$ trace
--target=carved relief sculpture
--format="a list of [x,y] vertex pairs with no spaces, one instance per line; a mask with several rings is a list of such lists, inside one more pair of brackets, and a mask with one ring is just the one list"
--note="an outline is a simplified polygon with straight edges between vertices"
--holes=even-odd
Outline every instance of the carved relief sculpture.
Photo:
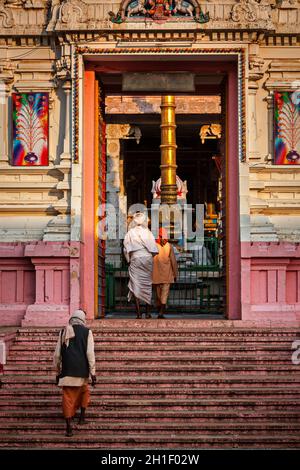
[[84,23],[88,21],[87,10],[87,4],[80,0],[52,0],[51,4],[50,19],[47,29],[47,31],[51,31],[59,24],[63,24],[69,27],[73,27],[80,24]]
[[118,11],[116,14],[111,11],[109,13],[110,20],[114,23],[120,23],[124,22],[129,18],[133,18],[136,20],[141,19],[166,20],[172,17],[189,17],[200,23],[204,23],[209,21],[209,13],[203,13],[197,0],[122,0]]
[[270,26],[271,22],[271,6],[269,0],[262,0],[258,1],[254,0],[243,0],[236,3],[232,8],[231,13],[231,17],[232,21],[242,24],[246,24],[259,22],[263,21],[265,24],[265,26]]
[[0,0],[0,27],[6,28],[10,28],[14,26],[14,21],[12,13],[6,6],[6,2],[4,0]]

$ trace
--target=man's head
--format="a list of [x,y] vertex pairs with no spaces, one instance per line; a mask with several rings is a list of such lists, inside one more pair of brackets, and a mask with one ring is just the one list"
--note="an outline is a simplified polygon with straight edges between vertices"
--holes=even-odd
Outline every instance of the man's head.
[[146,215],[142,212],[136,212],[133,216],[133,222],[136,227],[138,225],[147,226],[147,219]]
[[70,318],[69,322],[71,323],[76,322],[84,324],[86,324],[86,315],[84,311],[80,309],[77,310],[76,309]]

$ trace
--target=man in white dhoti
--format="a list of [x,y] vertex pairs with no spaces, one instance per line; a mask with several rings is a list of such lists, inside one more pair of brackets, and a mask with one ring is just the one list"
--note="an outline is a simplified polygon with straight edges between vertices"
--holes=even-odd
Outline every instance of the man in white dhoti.
[[141,318],[140,301],[146,302],[146,318],[152,318],[149,310],[152,294],[152,281],[153,257],[159,252],[153,235],[147,226],[147,217],[141,212],[136,212],[134,216],[124,240],[124,253],[129,265],[129,281],[128,285],[129,289],[128,298],[128,302],[134,297],[136,309],[137,318]]

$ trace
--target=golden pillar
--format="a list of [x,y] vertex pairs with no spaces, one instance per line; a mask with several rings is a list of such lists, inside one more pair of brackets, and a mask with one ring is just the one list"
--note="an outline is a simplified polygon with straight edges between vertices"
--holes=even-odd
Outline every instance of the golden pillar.
[[161,151],[161,163],[160,167],[161,171],[161,204],[177,204],[176,167],[177,169],[176,160],[176,134],[175,107],[176,109],[175,100],[175,96],[161,96],[161,143],[160,147]]

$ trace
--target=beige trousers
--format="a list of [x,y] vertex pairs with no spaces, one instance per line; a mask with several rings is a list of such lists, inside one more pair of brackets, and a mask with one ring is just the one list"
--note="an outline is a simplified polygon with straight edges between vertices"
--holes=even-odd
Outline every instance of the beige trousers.
[[154,284],[156,291],[157,306],[159,307],[166,304],[168,299],[170,287],[170,283],[164,283],[162,284]]

